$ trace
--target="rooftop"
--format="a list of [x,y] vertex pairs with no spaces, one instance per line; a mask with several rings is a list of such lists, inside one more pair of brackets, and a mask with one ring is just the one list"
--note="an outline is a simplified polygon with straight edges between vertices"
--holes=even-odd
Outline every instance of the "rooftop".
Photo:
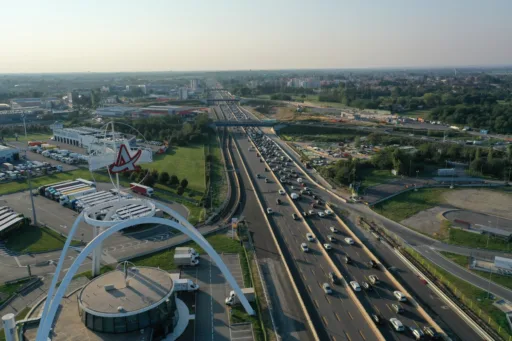
[[[128,270],[129,285],[126,286],[125,279],[123,271],[115,270],[107,273],[94,279],[85,286],[80,293],[78,299],[84,308],[90,311],[115,314],[119,313],[118,307],[122,306],[125,313],[135,312],[158,302],[170,295],[173,287],[173,281],[167,272],[156,268],[144,267]],[[104,287],[112,285],[113,289],[107,291]]]

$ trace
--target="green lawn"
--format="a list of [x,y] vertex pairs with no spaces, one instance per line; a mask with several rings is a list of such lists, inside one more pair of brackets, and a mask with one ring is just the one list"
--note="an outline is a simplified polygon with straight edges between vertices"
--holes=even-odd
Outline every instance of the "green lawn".
[[[24,134],[19,134],[18,139],[18,141],[44,141],[49,139],[49,138],[54,135],[51,132],[47,133],[28,133],[26,138]],[[16,141],[15,137],[13,136],[8,136],[4,138],[7,141]]]
[[[130,260],[136,265],[141,266],[159,267],[167,271],[178,269],[174,264],[174,248],[171,248],[145,256],[135,258]],[[236,241],[231,239],[225,234],[216,234],[205,237],[207,240],[218,253],[236,253],[243,254],[243,247]],[[189,242],[181,246],[189,246],[194,248],[199,252],[203,254],[205,253],[195,242]],[[242,264],[244,261],[242,258]]]
[[225,199],[227,191],[227,179],[225,178],[224,165],[224,160],[223,162],[221,151],[217,138],[215,136],[210,142],[211,148],[212,162],[211,179],[213,190],[213,207],[219,207]]
[[403,116],[417,118],[427,118],[431,111],[432,110],[428,110],[422,109],[424,110],[417,110],[400,113],[400,116]]
[[386,170],[372,169],[369,168],[362,171],[357,175],[362,178],[362,188],[366,188],[387,182],[392,179],[396,179],[396,176],[393,175],[390,170]]
[[204,145],[193,145],[174,148],[168,151],[166,154],[154,155],[154,162],[145,166],[145,168],[158,170],[160,172],[166,171],[171,175],[176,175],[181,180],[185,177],[189,182],[188,188],[201,193],[204,193],[205,189],[205,164]]
[[488,238],[486,235],[477,234],[457,229],[451,228],[449,232],[449,240],[445,242],[455,245],[464,246],[474,248],[503,251],[509,252],[511,249],[511,243],[495,237],[489,237],[489,241],[487,244]]
[[17,282],[18,283],[0,285],[0,294],[2,294],[0,300],[0,305],[9,298],[16,293],[17,289],[18,290],[26,284],[30,279],[27,279]]
[[493,305],[495,299],[490,299],[487,292],[478,288],[446,271],[430,262],[413,250],[408,248],[406,251],[422,264],[437,278],[444,284],[448,286],[457,296],[461,298],[465,305],[469,307],[484,320],[487,321],[491,318],[491,327],[500,333],[501,336],[508,340],[510,336],[509,333],[511,332],[505,315],[502,311]]
[[[5,241],[5,246],[11,250],[20,253],[41,252],[63,248],[66,238],[60,235],[56,232],[46,227],[24,226],[12,232]],[[80,241],[74,241],[71,245],[80,245]]]
[[400,194],[373,207],[376,212],[398,222],[399,222],[420,212],[434,207],[443,203],[442,193],[450,189],[440,188],[434,188],[432,189],[420,189],[417,191],[411,191]]

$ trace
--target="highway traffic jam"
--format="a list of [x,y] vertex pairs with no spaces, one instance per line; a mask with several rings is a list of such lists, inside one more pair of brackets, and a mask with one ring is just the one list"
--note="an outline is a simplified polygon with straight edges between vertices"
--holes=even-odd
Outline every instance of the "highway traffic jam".
[[[363,249],[337,220],[335,214],[328,208],[315,183],[311,183],[294,161],[267,135],[258,128],[244,128],[245,137],[237,139],[239,144],[256,179],[255,184],[263,194],[265,211],[270,221],[274,223],[293,259],[310,299],[330,338],[339,339],[340,334],[343,339],[370,339],[373,335],[365,325],[367,320],[352,321],[365,318],[358,304],[350,301],[358,300],[369,317],[378,328],[386,340],[427,339],[440,339],[440,334],[427,323],[405,294],[394,285],[390,273],[367,251]],[[247,115],[235,106],[229,106],[236,120],[247,120]],[[340,333],[335,328],[340,328],[344,331]],[[327,305],[320,301],[327,301]]]

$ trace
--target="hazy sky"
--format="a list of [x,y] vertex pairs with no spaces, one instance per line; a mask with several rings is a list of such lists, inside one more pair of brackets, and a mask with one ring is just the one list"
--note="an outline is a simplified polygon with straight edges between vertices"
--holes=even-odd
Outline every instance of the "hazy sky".
[[14,1],[0,0],[0,73],[33,72],[133,71],[327,68],[447,66],[512,64],[512,0],[250,0],[102,0],[98,1],[76,0],[20,0]]

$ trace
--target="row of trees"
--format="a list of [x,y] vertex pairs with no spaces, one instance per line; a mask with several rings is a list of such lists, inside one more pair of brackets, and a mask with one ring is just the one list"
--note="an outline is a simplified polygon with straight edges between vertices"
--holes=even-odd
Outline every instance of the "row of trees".
[[[209,126],[210,122],[207,114],[199,114],[193,122],[184,122],[183,119],[177,116],[163,117],[152,117],[145,119],[124,119],[119,123],[125,123],[135,128],[148,140],[166,140],[175,145],[186,145],[189,143],[196,143],[201,141],[211,129]],[[132,129],[124,124],[120,124],[116,126],[119,131],[127,133],[133,133]]]
[[175,175],[170,175],[167,171],[161,172],[155,169],[151,170],[141,170],[136,171],[123,173],[124,176],[135,182],[140,182],[144,185],[152,187],[157,183],[177,189],[177,194],[182,195],[187,187],[189,183],[186,178],[180,179]]

